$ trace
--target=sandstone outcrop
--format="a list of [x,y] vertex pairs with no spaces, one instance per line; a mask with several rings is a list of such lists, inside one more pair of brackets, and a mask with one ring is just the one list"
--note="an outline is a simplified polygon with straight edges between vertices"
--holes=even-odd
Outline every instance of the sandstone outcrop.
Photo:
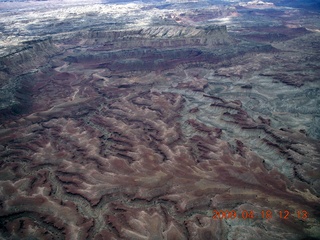
[[36,70],[40,67],[48,64],[48,60],[59,52],[58,48],[53,44],[52,38],[47,38],[43,39],[39,39],[31,41],[22,42],[22,46],[18,48],[13,50],[8,54],[0,56],[1,74],[0,82],[0,86],[7,84],[11,80],[21,75],[26,74],[33,70]]

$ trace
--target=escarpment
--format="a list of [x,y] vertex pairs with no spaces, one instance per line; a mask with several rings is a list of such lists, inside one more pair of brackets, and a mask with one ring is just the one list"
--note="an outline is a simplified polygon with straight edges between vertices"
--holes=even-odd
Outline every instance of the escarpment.
[[82,62],[95,63],[98,68],[105,67],[115,70],[125,71],[167,69],[183,63],[192,62],[209,62],[215,63],[244,53],[251,52],[270,51],[274,49],[269,45],[248,43],[236,40],[228,34],[226,26],[214,26],[198,27],[168,26],[147,27],[129,30],[93,30],[67,34],[57,34],[49,38],[23,42],[20,47],[14,50],[9,54],[2,56],[0,60],[1,64],[1,84],[4,85],[8,80],[37,69],[42,66],[48,65],[53,56],[60,54],[67,56],[65,60],[69,62]]
[[[32,80],[33,73],[45,68],[49,69],[54,66],[59,66],[58,55],[68,64],[78,64],[98,69],[107,69],[112,72],[153,71],[160,71],[184,64],[189,64],[193,62],[200,62],[215,63],[237,55],[240,48],[238,43],[228,35],[226,26],[191,27],[159,26],[127,30],[93,30],[67,34],[58,34],[51,37],[22,42],[19,46],[8,54],[1,56],[0,82],[3,87],[4,100],[0,107],[2,112],[5,116],[19,112],[24,112],[30,104],[29,91],[17,93],[17,89],[27,89],[29,85],[37,85],[36,80]],[[252,45],[240,50],[247,52],[254,51]]]
[[22,42],[21,45],[8,54],[0,56],[0,67],[1,65],[0,84],[1,86],[5,85],[9,81],[20,75],[25,74],[49,63],[50,59],[57,54],[59,50],[53,42],[51,37],[43,39],[39,39],[31,41]]
[[191,27],[173,26],[160,26],[156,27],[148,27],[134,30],[112,31],[107,32],[103,31],[90,31],[82,37],[90,39],[84,43],[91,45],[94,45],[95,49],[105,50],[112,49],[120,49],[142,47],[167,48],[171,48],[197,46],[205,46],[209,48],[217,45],[230,44],[235,43],[234,39],[228,35],[226,26]]
[[240,54],[251,52],[266,52],[274,50],[270,45],[248,43],[237,41],[228,34],[226,26],[189,27],[175,26],[159,26],[128,30],[108,31],[94,30],[80,33],[77,37],[67,38],[59,41],[67,48],[69,44],[77,46],[78,51],[64,59],[70,63],[86,63],[95,65],[98,68],[107,68],[112,71],[120,72],[133,71],[139,71],[162,70],[171,68],[180,64],[199,62],[216,63],[236,56]]

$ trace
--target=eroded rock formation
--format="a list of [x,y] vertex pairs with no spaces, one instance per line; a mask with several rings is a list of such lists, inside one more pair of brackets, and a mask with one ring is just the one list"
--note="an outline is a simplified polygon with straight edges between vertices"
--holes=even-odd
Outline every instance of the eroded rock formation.
[[[318,82],[315,76],[319,71],[315,44],[305,41],[310,51],[289,53],[281,40],[271,45],[267,37],[258,42],[247,42],[249,37],[244,34],[229,34],[226,27],[204,24],[198,27],[185,25],[175,26],[151,26],[112,30],[88,30],[54,35],[51,39],[24,43],[24,48],[3,56],[1,60],[2,93],[0,114],[0,235],[6,239],[30,238],[41,239],[241,239],[295,239],[316,238],[319,234],[319,196],[320,192],[319,167],[320,152],[319,143],[319,127],[317,123],[319,88],[314,87]],[[315,42],[317,34],[298,30],[293,38],[286,38],[288,45],[307,36]],[[236,218],[215,216],[214,209],[237,212]]]

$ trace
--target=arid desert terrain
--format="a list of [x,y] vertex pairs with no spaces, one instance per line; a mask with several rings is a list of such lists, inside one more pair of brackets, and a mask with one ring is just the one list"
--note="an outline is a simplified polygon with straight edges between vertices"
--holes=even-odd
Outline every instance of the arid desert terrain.
[[320,238],[320,9],[314,1],[269,1],[122,1],[0,1],[0,239],[95,239],[180,240],[184,239],[233,240],[311,240]]

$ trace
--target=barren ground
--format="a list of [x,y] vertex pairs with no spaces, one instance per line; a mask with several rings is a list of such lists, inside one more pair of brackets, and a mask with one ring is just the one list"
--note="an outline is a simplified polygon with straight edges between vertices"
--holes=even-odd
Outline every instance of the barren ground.
[[[1,44],[0,73],[0,235],[3,239],[318,239],[320,235],[319,219],[320,99],[319,75],[320,71],[320,30],[319,13],[308,10],[257,4],[230,3],[216,6],[202,3],[176,4],[94,4],[83,6],[76,3],[46,7],[40,3],[10,5],[0,2],[0,40]],[[237,215],[222,215],[233,210]]]

